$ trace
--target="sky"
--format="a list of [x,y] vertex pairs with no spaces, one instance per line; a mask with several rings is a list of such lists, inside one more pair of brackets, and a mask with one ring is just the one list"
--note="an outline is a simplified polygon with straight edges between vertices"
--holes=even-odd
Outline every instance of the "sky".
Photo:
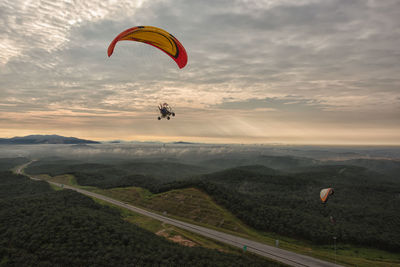
[[[30,134],[56,134],[96,140],[185,141],[220,143],[352,144],[367,144],[400,145],[400,0],[240,0],[168,0],[164,1],[104,0],[81,1],[67,0],[0,0],[0,137],[24,136]],[[107,47],[117,34],[124,30],[139,25],[149,25],[162,28],[173,34],[183,44],[188,54],[188,65],[180,70],[172,59],[161,51],[146,44],[135,42],[118,42],[111,58],[107,57]],[[157,120],[157,104],[166,101],[174,108],[176,116],[170,120]]]

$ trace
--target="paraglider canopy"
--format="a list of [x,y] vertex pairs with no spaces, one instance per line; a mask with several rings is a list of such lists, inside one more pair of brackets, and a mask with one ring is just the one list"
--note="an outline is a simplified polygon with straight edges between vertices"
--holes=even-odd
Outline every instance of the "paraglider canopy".
[[114,50],[116,43],[123,40],[127,40],[141,42],[151,45],[161,50],[170,56],[177,64],[181,68],[185,67],[187,63],[187,54],[185,49],[181,43],[171,34],[164,30],[156,27],[150,26],[138,26],[126,30],[120,33],[110,44],[108,48],[108,56],[111,56]]
[[333,188],[325,188],[320,191],[320,197],[322,202],[325,203],[328,201],[329,196],[333,194],[334,192]]

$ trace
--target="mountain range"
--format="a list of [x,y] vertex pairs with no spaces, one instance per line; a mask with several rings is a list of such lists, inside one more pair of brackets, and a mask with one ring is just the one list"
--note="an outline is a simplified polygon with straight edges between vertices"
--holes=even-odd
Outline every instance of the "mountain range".
[[22,137],[4,138],[0,138],[0,144],[99,144],[100,142],[89,140],[81,139],[73,137],[67,137],[56,135],[30,135]]

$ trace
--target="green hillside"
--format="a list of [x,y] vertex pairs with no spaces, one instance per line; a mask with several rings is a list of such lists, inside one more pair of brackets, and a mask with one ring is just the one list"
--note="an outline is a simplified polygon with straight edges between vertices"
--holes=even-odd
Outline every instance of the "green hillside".
[[[53,175],[71,172],[80,186],[95,186],[101,189],[109,189],[135,186],[145,188],[154,194],[182,188],[197,188],[208,194],[217,203],[229,211],[246,224],[258,230],[277,233],[290,237],[304,239],[320,245],[328,244],[334,235],[343,242],[387,250],[396,252],[400,251],[400,228],[395,226],[400,225],[399,202],[400,183],[380,173],[361,167],[349,165],[320,165],[323,163],[303,158],[285,157],[257,157],[282,169],[277,170],[261,165],[241,166],[207,174],[200,174],[206,169],[193,165],[172,163],[146,162],[103,164],[90,163],[65,165],[61,164],[37,163],[27,169],[27,173],[49,173]],[[335,194],[326,205],[322,205],[319,196],[320,189],[334,186]],[[292,165],[290,172],[282,171]],[[164,173],[159,172],[164,167]],[[182,175],[176,175],[180,170]]]
[[132,265],[149,266],[170,265],[177,266],[182,265],[205,266],[211,263],[216,266],[278,266],[280,265],[245,255],[233,255],[198,247],[190,248],[181,246],[166,240],[136,226],[124,220],[118,210],[98,204],[91,199],[78,193],[68,190],[54,191],[46,182],[33,182],[24,177],[7,173],[0,173],[0,217],[3,221],[0,225],[0,266],[53,266],[57,265],[68,266],[125,266]]
[[[83,187],[87,190],[90,190],[130,204],[142,207],[150,210],[157,211],[161,214],[222,231],[241,236],[272,245],[274,245],[276,239],[280,239],[280,246],[283,248],[315,257],[327,260],[334,261],[335,257],[332,244],[324,245],[313,244],[304,240],[289,238],[285,235],[278,235],[270,232],[256,231],[236,218],[231,212],[217,204],[211,197],[202,191],[194,188],[175,189],[161,193],[153,194],[145,189],[137,187],[124,187],[104,189],[100,189],[93,187]],[[338,239],[337,261],[344,265],[376,267],[379,266],[395,266],[400,265],[400,259],[398,254],[375,249],[367,248],[360,246],[351,246]],[[148,218],[141,218],[136,216],[129,216],[130,221],[154,232],[166,234],[171,231],[172,235],[176,235],[176,232],[182,230],[166,228]],[[71,175],[60,175],[62,176],[50,177],[42,176],[52,181],[77,186],[75,178]],[[201,245],[207,247],[226,250],[219,245],[213,244],[206,240],[203,240],[188,233],[183,235]],[[250,166],[243,168],[246,169],[250,168]]]

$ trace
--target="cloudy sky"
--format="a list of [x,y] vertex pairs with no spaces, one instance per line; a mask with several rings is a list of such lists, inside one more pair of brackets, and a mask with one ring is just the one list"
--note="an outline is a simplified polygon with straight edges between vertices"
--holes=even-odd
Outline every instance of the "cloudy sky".
[[[353,144],[400,144],[400,0],[370,0],[170,0],[165,1],[103,0],[81,1],[69,0],[0,0],[0,138],[32,134],[56,134],[101,140],[175,140],[234,143]],[[134,42],[118,42],[112,57],[108,58],[106,51],[109,44],[119,32],[136,25],[150,25],[162,28],[176,36],[185,47],[188,54],[188,65],[181,69],[164,53],[148,45]],[[178,115],[170,121],[157,121],[157,106],[159,102],[168,102]]]

